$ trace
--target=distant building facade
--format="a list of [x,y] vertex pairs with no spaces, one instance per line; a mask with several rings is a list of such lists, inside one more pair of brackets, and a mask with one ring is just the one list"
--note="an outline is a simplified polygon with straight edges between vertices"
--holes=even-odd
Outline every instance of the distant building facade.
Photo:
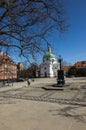
[[[78,70],[80,70],[79,74],[80,72],[83,73],[80,71],[85,70],[86,70],[86,61],[79,61],[77,62],[72,66],[62,66],[62,68],[60,69],[64,70],[64,75],[67,76],[68,75],[68,71],[73,67],[75,68],[78,73],[77,69]],[[85,71],[84,72],[85,74]]]
[[19,62],[17,65],[17,76],[18,78],[23,77],[24,79],[24,71],[23,73],[24,66],[22,62]]
[[73,66],[62,66],[61,69],[62,70],[64,71],[64,75],[67,76],[68,76],[68,73],[69,69]]
[[79,61],[74,64],[75,68],[86,68],[86,61]]
[[24,67],[22,62],[19,62],[17,66],[18,71],[20,71],[24,69]]
[[57,72],[60,68],[59,62],[57,61],[56,56],[52,53],[51,48],[48,48],[48,51],[44,54],[43,58],[43,62],[41,64],[39,68],[39,73],[40,77],[56,77],[57,76]]
[[16,79],[17,77],[17,68],[16,63],[10,58],[11,57],[7,55],[2,53],[2,51],[0,51],[0,80],[5,80],[12,79]]

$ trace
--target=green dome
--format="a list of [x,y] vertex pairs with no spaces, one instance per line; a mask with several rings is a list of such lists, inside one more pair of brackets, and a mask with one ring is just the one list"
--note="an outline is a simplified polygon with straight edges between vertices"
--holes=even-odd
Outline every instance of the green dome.
[[45,58],[55,58],[55,55],[54,54],[50,52],[46,52],[46,54],[42,57]]
[[57,62],[55,62],[54,65],[59,65],[59,63]]

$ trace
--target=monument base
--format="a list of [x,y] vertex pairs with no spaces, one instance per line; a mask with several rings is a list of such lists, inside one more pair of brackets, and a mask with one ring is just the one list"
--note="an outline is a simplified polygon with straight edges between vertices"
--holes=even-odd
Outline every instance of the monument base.
[[51,86],[48,86],[42,87],[43,89],[48,90],[63,90],[67,89],[67,87],[71,84],[66,84],[62,85],[62,84],[57,85],[59,84],[55,84]]
[[55,87],[51,86],[53,87],[45,86],[47,87],[42,87],[43,89],[48,90],[64,90],[64,88],[62,87]]

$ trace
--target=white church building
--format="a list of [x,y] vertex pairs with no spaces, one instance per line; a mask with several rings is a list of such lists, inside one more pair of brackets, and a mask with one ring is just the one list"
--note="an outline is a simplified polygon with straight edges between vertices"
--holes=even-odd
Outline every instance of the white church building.
[[52,52],[50,47],[49,47],[47,52],[45,53],[43,57],[43,61],[40,66],[40,77],[56,77],[57,75],[57,71],[60,69],[60,65],[56,58],[56,57]]

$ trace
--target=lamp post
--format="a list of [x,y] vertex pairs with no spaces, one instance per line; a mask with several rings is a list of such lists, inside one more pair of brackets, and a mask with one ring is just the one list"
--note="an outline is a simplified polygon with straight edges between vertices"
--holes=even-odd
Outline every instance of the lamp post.
[[57,85],[61,85],[61,86],[65,83],[64,78],[64,71],[63,71],[61,66],[62,58],[60,55],[58,60],[60,65],[60,70],[58,70],[58,74]]
[[58,60],[60,64],[60,71],[61,69],[61,63],[63,58],[62,58],[60,55]]

